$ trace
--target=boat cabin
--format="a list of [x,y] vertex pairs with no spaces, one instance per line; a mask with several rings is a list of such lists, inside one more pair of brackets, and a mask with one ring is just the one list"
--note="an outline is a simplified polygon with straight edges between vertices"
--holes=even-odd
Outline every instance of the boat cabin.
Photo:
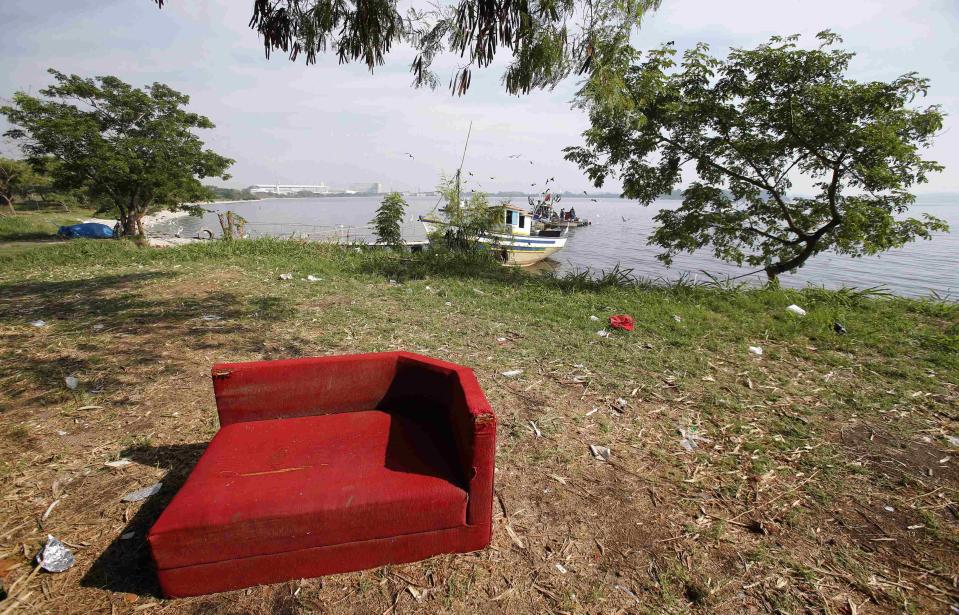
[[532,222],[532,217],[529,212],[519,207],[508,204],[503,206],[505,210],[505,223],[507,232],[516,235],[523,235],[528,236],[531,234]]

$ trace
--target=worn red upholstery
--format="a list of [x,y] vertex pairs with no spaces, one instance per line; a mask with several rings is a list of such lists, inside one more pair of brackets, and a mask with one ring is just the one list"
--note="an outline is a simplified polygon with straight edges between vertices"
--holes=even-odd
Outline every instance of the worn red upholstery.
[[152,528],[148,537],[164,593],[170,597],[196,595],[284,580],[357,570],[385,564],[413,561],[441,553],[478,550],[490,543],[493,466],[495,447],[495,418],[470,369],[408,353],[382,353],[297,360],[217,365],[213,371],[221,427],[190,476]]

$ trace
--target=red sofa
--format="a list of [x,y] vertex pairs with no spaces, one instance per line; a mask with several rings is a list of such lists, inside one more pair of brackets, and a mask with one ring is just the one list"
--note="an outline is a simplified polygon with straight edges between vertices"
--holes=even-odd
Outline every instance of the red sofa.
[[192,596],[263,584],[414,561],[443,553],[476,551],[490,542],[496,419],[471,369],[411,353],[385,353],[214,365],[213,378],[220,428],[183,486],[150,530],[148,539],[163,592],[168,597]]

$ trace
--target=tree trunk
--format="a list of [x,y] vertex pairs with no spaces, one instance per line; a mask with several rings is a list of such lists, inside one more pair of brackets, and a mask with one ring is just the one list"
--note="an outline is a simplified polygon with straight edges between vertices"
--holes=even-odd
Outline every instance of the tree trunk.
[[10,211],[11,215],[16,215],[17,213],[13,205],[12,199],[6,194],[2,194],[1,196],[5,202],[6,201],[7,206]]
[[778,275],[798,268],[802,266],[814,252],[816,247],[821,239],[841,223],[841,218],[833,218],[831,221],[804,240],[806,245],[800,253],[789,259],[768,265],[765,269],[770,282],[776,281]]
[[123,235],[126,237],[136,237],[138,234],[138,219],[133,213],[121,211],[120,214],[120,221]]

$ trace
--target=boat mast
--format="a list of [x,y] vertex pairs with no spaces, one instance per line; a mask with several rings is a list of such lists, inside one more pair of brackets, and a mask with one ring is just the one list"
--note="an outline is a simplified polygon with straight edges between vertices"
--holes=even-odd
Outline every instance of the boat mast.
[[456,174],[456,200],[457,198],[456,206],[459,207],[462,200],[461,195],[461,174],[464,163],[472,128],[472,120],[469,125],[467,137],[465,142],[460,164]]

